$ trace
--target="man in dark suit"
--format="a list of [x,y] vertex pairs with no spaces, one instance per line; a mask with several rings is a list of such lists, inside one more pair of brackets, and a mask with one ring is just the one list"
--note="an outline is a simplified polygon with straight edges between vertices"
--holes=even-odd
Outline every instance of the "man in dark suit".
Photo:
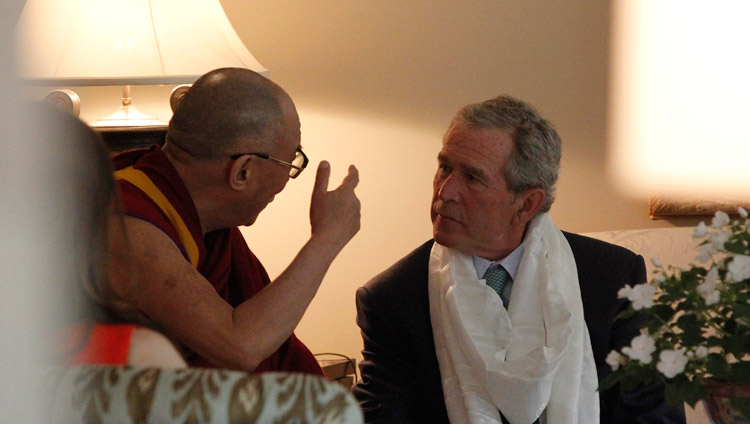
[[[518,322],[533,305],[510,303],[515,299],[549,299],[528,287],[545,279],[529,267],[553,269],[566,261],[552,260],[546,244],[541,255],[529,233],[538,233],[543,220],[548,223],[542,238],[560,241],[561,258],[569,257],[568,280],[574,280],[575,287],[565,286],[561,295],[581,300],[571,313],[582,315],[586,325],[579,332],[584,342],[577,344],[570,362],[580,364],[593,375],[594,386],[573,379],[552,384],[552,399],[572,398],[579,403],[572,413],[555,411],[554,401],[541,405],[543,413],[532,412],[528,423],[588,422],[582,417],[599,415],[602,423],[685,423],[684,411],[665,404],[662,384],[656,384],[622,396],[616,388],[598,394],[599,410],[580,399],[596,399],[595,384],[611,371],[605,357],[613,349],[621,349],[638,333],[643,319],[638,315],[626,320],[614,320],[618,313],[627,307],[626,300],[618,299],[617,291],[627,284],[638,284],[646,280],[643,258],[623,248],[556,229],[546,214],[553,202],[561,152],[560,139],[553,127],[529,105],[505,95],[460,109],[444,137],[434,181],[431,213],[434,238],[412,252],[357,291],[357,319],[364,341],[361,381],[353,388],[369,423],[419,422],[432,423],[468,422],[477,402],[464,400],[478,395],[468,392],[460,376],[446,374],[474,362],[452,364],[450,358],[472,350],[465,341],[445,340],[444,326],[462,327],[434,311],[440,310],[435,299],[451,296],[468,285],[478,295],[491,297],[477,309],[496,304],[499,311],[493,322]],[[496,364],[472,374],[481,398],[504,422],[514,416],[515,403],[502,401],[504,396],[511,396],[513,385],[503,388],[484,377],[514,358],[503,350]],[[435,292],[448,260],[437,271],[435,262],[441,253],[465,259],[462,265],[476,275],[453,284],[451,291]],[[504,282],[497,287],[487,269],[502,268]],[[554,322],[544,322],[540,330],[550,332]],[[503,340],[503,330],[487,333]],[[520,398],[518,408],[528,407],[526,397]],[[554,338],[549,333],[541,340]]]

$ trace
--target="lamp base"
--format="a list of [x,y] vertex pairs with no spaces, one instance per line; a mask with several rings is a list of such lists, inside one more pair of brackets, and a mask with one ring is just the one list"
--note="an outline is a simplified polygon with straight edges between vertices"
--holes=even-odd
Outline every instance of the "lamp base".
[[141,112],[132,104],[132,99],[130,95],[130,86],[126,84],[123,88],[122,104],[115,113],[89,124],[90,126],[99,128],[104,127],[135,127],[164,126],[168,124],[156,118]]
[[90,123],[90,126],[95,127],[120,127],[131,126],[135,127],[148,126],[163,126],[168,124],[156,118],[145,114],[139,111],[133,104],[120,106],[118,110],[113,114]]

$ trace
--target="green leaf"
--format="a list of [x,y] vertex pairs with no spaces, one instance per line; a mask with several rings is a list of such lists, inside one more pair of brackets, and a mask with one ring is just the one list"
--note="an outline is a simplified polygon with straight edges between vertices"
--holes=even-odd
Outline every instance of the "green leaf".
[[740,358],[744,355],[750,352],[750,337],[744,334],[735,334],[725,339],[724,346],[726,350],[734,355],[735,357]]
[[[738,317],[750,317],[750,304],[745,303],[742,299],[740,299],[738,294],[738,301],[743,302],[733,306],[733,316]],[[750,294],[748,294],[742,297],[750,297]]]
[[684,398],[685,402],[688,403],[693,408],[699,400],[705,399],[707,395],[706,390],[704,386],[695,382],[688,382],[683,390]]
[[669,322],[675,314],[675,310],[669,305],[663,304],[656,304],[653,308],[653,312],[655,316],[659,318],[665,322]]
[[668,381],[665,386],[665,398],[672,406],[681,407],[683,403],[687,403],[691,406],[695,406],[698,401],[706,397],[706,391],[702,384],[697,381],[690,381],[683,375],[679,375]]
[[699,344],[702,339],[702,335],[701,326],[694,314],[685,314],[678,319],[676,325],[685,332],[682,336],[683,343],[687,346],[694,346]]
[[731,238],[729,242],[728,240],[724,245],[725,249],[729,252],[737,254],[745,254],[745,249],[746,251],[744,244],[741,240],[731,240]]
[[658,332],[658,331],[662,326],[662,322],[658,320],[651,320],[646,323],[646,327],[648,330],[650,334],[654,334]]
[[665,385],[665,398],[667,402],[671,405],[678,407],[682,405],[685,401],[683,396],[678,386],[674,383]]
[[731,370],[724,356],[716,353],[713,353],[708,356],[706,363],[706,369],[715,379],[720,380],[727,380],[731,372]]
[[[750,361],[744,361],[731,364],[731,372],[733,376],[733,381],[737,383],[750,384]],[[750,415],[747,416],[750,417]]]
[[600,381],[600,384],[598,390],[601,392],[609,389],[616,385],[623,377],[623,373],[615,371],[610,374]]
[[707,343],[707,347],[711,347],[722,346],[723,344],[723,339],[720,338],[715,336],[712,336],[708,338]]
[[616,320],[625,319],[629,318],[636,314],[637,310],[636,312],[632,307],[628,307],[628,308],[624,310],[617,315]]

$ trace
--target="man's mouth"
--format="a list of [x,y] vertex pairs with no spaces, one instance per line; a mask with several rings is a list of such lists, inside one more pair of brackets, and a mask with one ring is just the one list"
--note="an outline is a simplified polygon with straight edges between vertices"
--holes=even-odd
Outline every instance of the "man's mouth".
[[453,217],[443,212],[437,211],[437,215],[442,219],[444,219],[455,222],[460,223],[460,221]]

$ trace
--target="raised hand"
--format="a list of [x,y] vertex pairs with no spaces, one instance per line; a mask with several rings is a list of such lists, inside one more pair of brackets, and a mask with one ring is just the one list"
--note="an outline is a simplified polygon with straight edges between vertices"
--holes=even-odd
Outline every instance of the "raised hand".
[[313,238],[319,238],[330,244],[333,249],[341,250],[360,229],[360,202],[354,191],[359,181],[358,171],[354,165],[350,165],[347,175],[339,187],[332,191],[328,191],[328,186],[330,174],[330,164],[326,161],[322,161],[318,167],[315,184],[313,190],[310,211],[310,218]]

